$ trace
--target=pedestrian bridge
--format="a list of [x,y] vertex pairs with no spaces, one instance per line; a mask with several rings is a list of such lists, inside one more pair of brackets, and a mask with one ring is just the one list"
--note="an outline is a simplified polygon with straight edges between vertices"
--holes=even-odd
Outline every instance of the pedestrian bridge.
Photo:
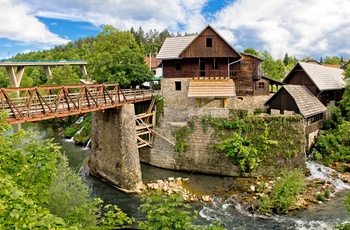
[[130,104],[145,101],[151,101],[156,93],[152,90],[125,89],[121,89],[118,84],[90,84],[88,85],[53,86],[1,88],[0,93],[1,106],[0,111],[6,112],[8,116],[7,120],[9,124],[13,124],[38,121],[48,119],[65,117],[71,115],[84,114],[90,112],[120,107],[126,104]]

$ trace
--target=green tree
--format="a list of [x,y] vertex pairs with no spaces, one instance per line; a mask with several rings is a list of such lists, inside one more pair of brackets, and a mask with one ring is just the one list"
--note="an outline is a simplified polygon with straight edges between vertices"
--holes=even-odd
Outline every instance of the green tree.
[[339,57],[335,56],[332,57],[332,58],[328,56],[326,56],[324,62],[326,64],[333,64],[337,65],[341,64],[341,59]]
[[99,83],[118,83],[123,87],[134,86],[143,82],[151,80],[153,75],[145,63],[144,58],[143,51],[134,39],[132,33],[125,31],[121,31],[111,26],[105,26],[102,31],[97,37],[97,41],[93,46],[93,52],[90,57],[89,62],[90,69],[89,72],[92,78]]
[[284,78],[285,74],[285,67],[282,60],[280,59],[279,59],[275,61],[271,54],[266,50],[264,50],[261,54],[261,56],[264,60],[262,67],[263,71],[263,75],[270,78],[278,80]]
[[343,74],[344,74],[344,79],[346,83],[344,93],[342,98],[340,102],[341,107],[342,105],[343,110],[345,110],[347,114],[347,117],[350,117],[350,81],[349,83],[350,77],[350,65],[348,65]]
[[70,85],[74,85],[79,84],[80,80],[78,74],[74,72],[72,66],[68,65],[66,66],[60,66],[52,69],[52,75],[47,81],[45,84],[51,86]]
[[257,57],[260,57],[260,53],[253,48],[247,48],[242,52],[249,54],[251,54]]
[[289,58],[288,53],[285,53],[285,55],[283,61],[284,65],[287,66],[288,66],[289,62]]

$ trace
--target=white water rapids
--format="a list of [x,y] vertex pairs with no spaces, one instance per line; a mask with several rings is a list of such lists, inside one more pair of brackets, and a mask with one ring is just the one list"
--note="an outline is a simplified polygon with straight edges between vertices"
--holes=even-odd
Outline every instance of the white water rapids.
[[319,179],[332,184],[335,188],[335,197],[332,198],[324,203],[311,205],[305,210],[298,211],[285,215],[259,215],[253,214],[244,209],[241,204],[235,204],[230,200],[223,200],[216,197],[212,199],[210,204],[205,204],[199,213],[202,218],[209,222],[220,221],[227,229],[305,229],[322,230],[335,229],[335,225],[338,225],[350,222],[350,214],[345,209],[344,202],[346,191],[350,189],[349,185],[340,180],[338,174],[335,170],[314,162],[307,162],[307,167],[309,168],[311,175],[306,178],[306,180]]

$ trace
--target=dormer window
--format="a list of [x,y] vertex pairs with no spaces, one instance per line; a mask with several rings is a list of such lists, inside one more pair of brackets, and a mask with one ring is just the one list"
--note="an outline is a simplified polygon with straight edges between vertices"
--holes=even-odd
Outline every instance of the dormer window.
[[212,47],[212,38],[206,38],[206,47]]

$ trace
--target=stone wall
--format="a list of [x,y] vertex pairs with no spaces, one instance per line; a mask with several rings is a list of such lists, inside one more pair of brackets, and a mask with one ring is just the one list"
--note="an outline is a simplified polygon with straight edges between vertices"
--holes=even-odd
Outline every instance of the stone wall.
[[[187,98],[189,84],[190,78],[171,78],[167,79],[165,78],[161,80],[162,91],[162,95],[165,99],[164,115],[168,121],[181,122],[186,122],[188,118],[197,114],[201,114],[205,113],[203,109],[205,109],[211,113],[220,115],[219,113],[223,112],[228,114],[230,110],[246,110],[250,113],[253,113],[256,108],[264,109],[265,108],[264,104],[271,96],[243,96],[228,98],[227,103],[227,110],[223,109],[222,102],[220,99],[202,99],[202,106],[198,109],[197,102],[194,98]],[[181,82],[181,90],[175,90],[175,82]],[[219,109],[216,111],[214,110]]]
[[[245,110],[252,114],[256,108],[264,108],[264,102],[271,96],[246,96],[234,98],[229,98],[227,104],[229,108],[222,108],[221,100],[205,99],[202,107],[198,107],[195,99],[187,97],[189,79],[183,78],[172,78],[170,79],[162,79],[162,95],[165,99],[164,114],[158,122],[156,131],[165,138],[155,135],[153,146],[152,148],[141,148],[139,151],[141,161],[158,167],[175,170],[181,170],[195,172],[231,176],[240,174],[238,167],[232,163],[230,159],[213,147],[218,141],[218,131],[211,127],[203,128],[202,118],[208,116],[218,118],[231,118],[236,110]],[[288,167],[302,167],[305,163],[305,143],[300,145],[300,154],[287,160],[278,155],[267,164],[259,168],[257,173],[268,175],[272,175],[275,171]],[[176,152],[175,147],[172,143],[177,143],[174,134],[184,127],[190,128],[193,124],[194,130],[186,137],[185,144],[188,145],[188,150],[182,153]],[[181,90],[175,90],[176,81],[181,83]],[[303,126],[297,126],[296,129],[300,130],[303,134]],[[302,133],[300,138],[304,138]]]
[[[216,132],[212,127],[203,132],[200,118],[197,118],[194,122],[195,128],[193,132],[186,137],[186,143],[189,147],[188,150],[183,153],[176,152],[175,147],[171,144],[158,136],[155,136],[154,143],[152,148],[144,148],[140,149],[140,161],[159,167],[169,169],[211,174],[234,176],[239,174],[238,168],[231,161],[231,160],[222,154],[217,152],[213,147],[215,142],[215,136]],[[161,124],[157,127],[156,131],[174,143],[176,143],[174,133],[183,127],[188,127],[188,122],[165,122],[162,120]]]
[[117,109],[109,109],[92,113],[91,134],[91,152],[90,159],[88,164],[90,169],[91,174],[104,179],[116,187],[125,191],[132,192],[138,192],[142,187],[142,181],[139,156],[138,151],[135,120],[134,105],[130,104],[131,105],[125,105]]
[[[188,147],[187,151],[180,153],[176,151],[174,146],[162,138],[155,136],[154,144],[152,148],[146,148],[140,149],[140,159],[144,162],[158,167],[170,169],[229,176],[239,175],[240,172],[237,166],[233,164],[230,158],[221,153],[215,148],[215,144],[219,143],[219,131],[209,125],[204,126],[202,122],[203,117],[198,116],[188,118],[188,122],[168,122],[162,119],[161,124],[156,128],[157,132],[171,141],[176,144],[175,134],[180,128],[186,127],[189,131],[191,126],[194,128],[185,139],[185,143]],[[260,164],[261,166],[251,175],[273,175],[276,171],[292,167],[305,167],[305,142],[292,144],[295,150],[299,153],[287,159],[282,154],[278,155],[278,150],[274,149],[276,153],[272,159],[268,159]],[[291,135],[289,142],[295,140],[292,138],[299,139],[304,139],[302,122],[297,122],[292,129],[298,131]],[[230,118],[234,114],[227,112],[223,112],[220,117]],[[203,111],[197,111],[200,115],[215,110],[203,109]],[[225,111],[222,109],[218,111]],[[258,117],[256,119],[263,119]]]

